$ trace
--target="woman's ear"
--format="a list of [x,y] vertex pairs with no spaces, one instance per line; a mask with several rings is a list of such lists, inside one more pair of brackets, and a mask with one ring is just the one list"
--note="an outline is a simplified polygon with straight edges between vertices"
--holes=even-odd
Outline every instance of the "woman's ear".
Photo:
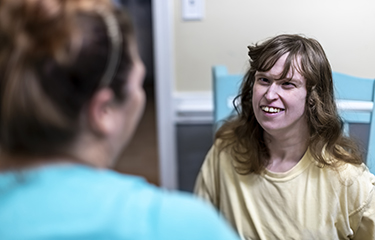
[[114,107],[115,103],[114,94],[109,88],[104,88],[96,92],[89,103],[87,114],[87,118],[88,124],[90,128],[95,134],[99,134],[101,136],[105,136],[112,132],[115,125]]

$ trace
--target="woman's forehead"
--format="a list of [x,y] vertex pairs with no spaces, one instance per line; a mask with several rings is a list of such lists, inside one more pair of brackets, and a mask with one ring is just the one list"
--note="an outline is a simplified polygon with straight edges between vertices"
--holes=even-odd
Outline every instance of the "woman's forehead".
[[300,56],[290,56],[290,58],[288,58],[290,53],[286,53],[279,58],[271,68],[270,70],[266,71],[257,70],[255,74],[257,76],[264,76],[271,77],[276,80],[287,79],[294,79],[299,80],[303,79],[303,77],[301,71],[301,60]]

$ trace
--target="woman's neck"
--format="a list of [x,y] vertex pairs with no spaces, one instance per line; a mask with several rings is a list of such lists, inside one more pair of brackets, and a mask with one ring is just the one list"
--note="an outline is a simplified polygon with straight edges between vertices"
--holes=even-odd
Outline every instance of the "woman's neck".
[[4,152],[1,152],[0,157],[0,172],[9,171],[28,169],[33,168],[37,168],[45,165],[58,164],[70,162],[75,162],[68,157],[46,156],[19,155],[13,154],[8,154]]
[[100,146],[91,147],[81,144],[68,149],[71,151],[66,151],[65,153],[44,155],[21,154],[13,154],[2,151],[0,153],[0,172],[18,170],[41,167],[42,166],[54,164],[64,164],[68,163],[73,164],[81,164],[90,166],[98,168],[107,168],[107,161],[102,159],[108,159],[107,155],[103,154],[105,153]]
[[289,170],[295,166],[301,159],[305,153],[308,147],[309,137],[308,130],[302,131],[297,134],[293,134],[292,136],[284,135],[281,137],[268,135],[265,131],[264,136],[265,142],[269,150],[270,155],[269,164],[266,168],[271,171],[276,172],[285,172]]

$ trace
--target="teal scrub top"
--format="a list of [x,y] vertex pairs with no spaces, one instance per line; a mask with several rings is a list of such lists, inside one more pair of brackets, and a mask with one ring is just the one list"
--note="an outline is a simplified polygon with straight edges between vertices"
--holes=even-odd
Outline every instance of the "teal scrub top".
[[161,189],[149,184],[143,178],[120,174],[110,170],[98,169],[80,165],[67,164],[46,166],[18,172],[0,172],[0,239],[22,240],[29,239],[87,239],[94,240],[98,239],[177,240],[207,240],[211,239],[222,240],[235,240],[239,239],[237,235],[218,214],[213,208],[190,194],[173,192]]

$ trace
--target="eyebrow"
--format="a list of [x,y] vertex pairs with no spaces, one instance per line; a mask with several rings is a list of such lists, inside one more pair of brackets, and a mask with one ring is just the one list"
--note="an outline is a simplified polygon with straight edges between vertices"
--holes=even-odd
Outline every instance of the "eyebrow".
[[268,74],[265,72],[259,72],[257,70],[254,76],[256,77],[260,77],[271,78],[276,81],[288,80],[286,81],[289,82],[293,81],[300,84],[302,84],[304,83],[300,80],[293,77],[292,78],[280,79],[275,77],[275,76]]
[[264,72],[260,72],[256,71],[255,76],[256,77],[269,77],[269,75],[268,75]]

